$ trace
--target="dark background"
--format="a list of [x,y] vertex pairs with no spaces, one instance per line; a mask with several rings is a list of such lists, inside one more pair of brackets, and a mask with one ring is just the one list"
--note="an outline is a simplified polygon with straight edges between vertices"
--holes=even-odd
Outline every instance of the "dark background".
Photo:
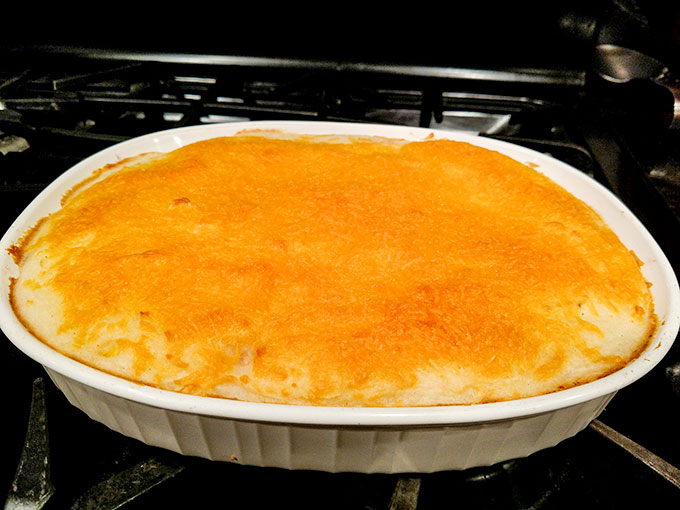
[[259,56],[347,61],[385,62],[443,66],[580,68],[586,65],[594,39],[624,43],[668,60],[678,60],[680,7],[676,3],[658,0],[590,0],[528,2],[524,1],[488,2],[473,0],[443,3],[413,2],[402,4],[391,2],[336,3],[320,2],[308,5],[292,3],[270,5],[258,2],[221,3],[181,2],[175,4],[146,2],[102,2],[76,6],[57,2],[46,6],[15,2],[1,8],[0,44],[6,47],[34,45],[60,45],[141,51]]

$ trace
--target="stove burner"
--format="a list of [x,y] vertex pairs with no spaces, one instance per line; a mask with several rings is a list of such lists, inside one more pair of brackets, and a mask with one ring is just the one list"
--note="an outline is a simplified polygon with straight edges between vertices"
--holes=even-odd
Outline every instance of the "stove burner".
[[[61,173],[88,156],[111,145],[150,132],[189,125],[249,120],[322,120],[385,123],[466,131],[530,147],[564,161],[610,187],[644,222],[676,268],[680,266],[677,244],[680,159],[678,133],[660,133],[626,121],[626,113],[609,108],[608,100],[591,96],[584,75],[557,72],[537,73],[486,70],[386,67],[232,58],[198,60],[145,55],[101,54],[85,55],[73,52],[42,54],[40,58],[7,58],[0,70],[0,189],[5,229],[36,194]],[[678,499],[678,488],[598,433],[596,425],[554,447],[522,459],[460,472],[400,475],[302,472],[244,466],[184,457],[146,445],[106,429],[70,405],[53,385],[44,385],[44,405],[40,404],[40,382],[36,383],[36,416],[48,416],[49,437],[29,441],[42,446],[29,455],[50,460],[29,476],[31,461],[21,460],[24,433],[43,421],[29,417],[33,381],[45,377],[41,369],[4,341],[3,358],[10,370],[1,372],[3,387],[14,388],[8,398],[8,449],[1,471],[11,500],[37,479],[43,480],[44,508],[147,508],[151,506],[212,507],[218,504],[246,507],[280,506],[281,501],[292,501],[297,508],[362,509],[514,508],[518,509],[655,507]],[[680,446],[675,425],[680,421],[676,367],[680,346],[675,348],[667,362],[634,386],[621,391],[603,413],[600,420],[662,457],[672,465],[680,465]]]

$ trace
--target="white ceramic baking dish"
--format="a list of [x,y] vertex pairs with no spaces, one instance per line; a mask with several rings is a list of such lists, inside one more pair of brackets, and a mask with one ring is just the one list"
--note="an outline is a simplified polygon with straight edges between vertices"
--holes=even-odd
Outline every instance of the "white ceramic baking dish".
[[[174,450],[183,454],[252,465],[337,472],[430,472],[486,465],[521,457],[554,445],[584,429],[601,411],[618,390],[642,377],[662,359],[676,338],[680,321],[680,294],[676,277],[664,254],[643,226],[615,196],[581,172],[543,154],[506,143],[458,133],[394,126],[316,122],[253,122],[190,127],[154,133],[119,144],[94,155],[64,173],[28,206],[1,240],[2,262],[0,281],[5,290],[0,299],[0,325],[8,338],[25,354],[42,364],[70,402],[98,421],[115,430],[149,444]],[[185,395],[143,386],[98,371],[59,354],[32,336],[15,317],[8,301],[8,284],[18,270],[6,250],[42,217],[57,209],[64,192],[99,168],[146,151],[169,151],[200,139],[229,135],[251,128],[274,129],[295,133],[326,134],[363,134],[417,140],[429,137],[457,139],[502,152],[539,170],[597,210],[626,245],[644,262],[643,270],[652,287],[660,328],[648,349],[627,367],[600,380],[556,393],[513,401],[478,405],[411,408],[336,408],[252,403]]]

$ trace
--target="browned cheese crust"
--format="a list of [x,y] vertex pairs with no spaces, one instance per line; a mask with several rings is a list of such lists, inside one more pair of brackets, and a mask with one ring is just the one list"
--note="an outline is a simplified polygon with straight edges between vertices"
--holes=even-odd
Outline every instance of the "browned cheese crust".
[[625,366],[646,347],[656,327],[652,298],[638,261],[592,209],[536,171],[499,153],[461,142],[261,136],[254,134],[201,141],[165,155],[153,155],[103,170],[65,196],[62,208],[39,223],[11,250],[21,270],[10,291],[15,313],[36,337],[60,352],[103,371],[148,385],[190,394],[256,401],[314,405],[383,406],[473,404],[539,395],[597,379]]

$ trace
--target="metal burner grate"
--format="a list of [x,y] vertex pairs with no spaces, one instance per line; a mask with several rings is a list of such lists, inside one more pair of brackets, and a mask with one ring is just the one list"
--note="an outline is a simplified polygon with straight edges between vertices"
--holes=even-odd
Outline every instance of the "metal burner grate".
[[[551,449],[536,453],[530,457],[460,472],[394,475],[333,474],[241,466],[184,457],[125,438],[93,422],[70,405],[41,377],[34,380],[25,445],[5,508],[44,509],[57,508],[112,510],[118,508],[132,509],[160,505],[173,508],[210,507],[218,502],[240,508],[276,507],[283,501],[295,501],[296,508],[305,509],[420,510],[448,508],[484,509],[623,508],[630,504],[643,505],[661,504],[677,497],[678,472],[671,467],[669,482],[660,476],[649,477],[645,464],[639,463],[608,442],[599,441],[601,424]],[[643,451],[645,463],[662,461]]]
[[[477,83],[474,91],[465,91],[466,80],[444,81],[437,77],[416,79],[412,76],[362,69],[348,72],[330,67],[288,67],[279,62],[279,67],[233,66],[228,68],[147,62],[124,63],[109,61],[108,66],[87,60],[67,63],[40,71],[19,69],[0,76],[0,137],[25,140],[29,148],[17,163],[19,168],[15,181],[34,182],[44,175],[52,177],[88,155],[115,143],[143,134],[181,126],[234,121],[275,119],[386,123],[466,131],[505,138],[527,145],[551,145],[554,150],[573,156],[582,151],[560,124],[564,122],[564,108],[550,99],[522,96],[520,88],[509,86],[503,94],[486,90]],[[46,153],[57,162],[43,163],[32,152]]]

